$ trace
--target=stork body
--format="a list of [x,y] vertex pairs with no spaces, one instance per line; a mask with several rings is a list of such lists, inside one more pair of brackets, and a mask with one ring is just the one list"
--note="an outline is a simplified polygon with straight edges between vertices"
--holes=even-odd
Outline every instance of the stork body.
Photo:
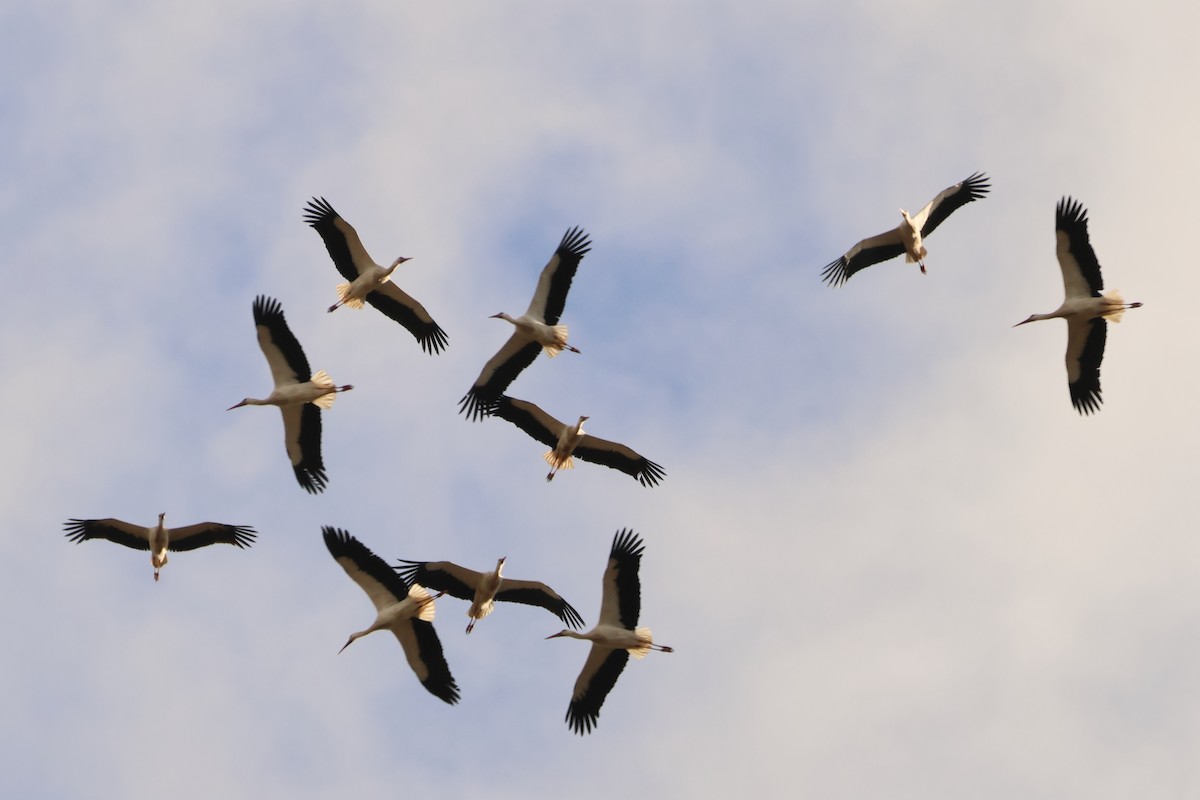
[[924,261],[928,253],[923,240],[929,235],[954,211],[967,203],[985,196],[990,189],[987,177],[981,173],[975,173],[963,181],[942,191],[914,216],[901,208],[902,221],[896,228],[860,241],[840,258],[827,265],[822,272],[822,279],[832,286],[840,285],[861,269],[904,254],[907,263],[918,263],[922,273],[926,272]]
[[391,630],[400,643],[411,668],[428,691],[448,704],[455,704],[459,698],[459,690],[445,660],[441,644],[432,623],[435,613],[434,596],[418,584],[407,581],[364,545],[344,530],[324,525],[322,530],[325,543],[330,553],[352,579],[365,591],[377,610],[376,619],[368,628],[351,634],[342,650],[359,638],[379,630]]
[[509,321],[516,329],[498,352],[487,362],[469,391],[460,401],[460,412],[465,412],[469,419],[480,419],[488,414],[489,404],[499,398],[516,377],[544,351],[551,359],[565,349],[578,353],[578,349],[567,343],[568,329],[559,322],[571,283],[581,261],[592,245],[588,237],[578,226],[566,232],[555,252],[542,271],[533,297],[525,313],[516,319],[503,311],[491,317]]
[[159,581],[159,571],[168,561],[168,550],[180,552],[218,543],[230,544],[243,548],[250,546],[257,536],[252,527],[211,522],[205,522],[173,529],[165,527],[165,512],[159,514],[157,524],[149,527],[138,526],[114,518],[96,519],[71,519],[63,526],[70,541],[78,543],[90,539],[105,539],[131,548],[150,552],[154,581]]
[[637,626],[640,609],[640,590],[639,567],[644,545],[640,537],[628,529],[622,529],[615,535],[604,577],[599,623],[591,630],[581,633],[566,629],[547,638],[566,637],[590,641],[592,645],[587,660],[577,679],[566,716],[567,723],[576,734],[590,733],[597,723],[602,704],[626,665],[630,655],[639,660],[652,650],[673,653],[673,648],[654,643],[650,628]]
[[327,482],[321,451],[321,423],[320,410],[331,407],[338,392],[352,390],[352,385],[337,386],[323,370],[313,374],[303,351],[287,324],[278,300],[259,295],[252,306],[259,345],[270,367],[275,387],[266,399],[247,397],[227,410],[249,405],[273,405],[279,407],[283,417],[286,449],[298,482],[307,491],[314,494],[323,491]]
[[1064,318],[1068,325],[1068,339],[1065,359],[1071,403],[1080,414],[1089,414],[1098,410],[1101,404],[1100,369],[1106,343],[1107,321],[1119,322],[1125,310],[1140,307],[1140,302],[1126,303],[1116,289],[1105,292],[1101,269],[1090,242],[1087,212],[1078,201],[1064,196],[1056,206],[1056,252],[1063,278],[1065,298],[1059,308],[1047,314],[1034,314],[1016,326],[1047,319]]
[[326,310],[332,312],[343,305],[358,309],[368,303],[405,328],[415,337],[424,351],[435,355],[446,346],[448,340],[445,333],[421,304],[398,287],[392,279],[397,266],[412,259],[399,256],[386,268],[374,261],[366,251],[354,227],[338,214],[324,198],[313,197],[305,209],[304,220],[320,235],[336,268],[348,281],[335,287],[340,299]]
[[550,611],[571,627],[581,627],[583,622],[577,611],[550,587],[541,582],[511,579],[503,576],[502,572],[506,559],[502,557],[498,560],[494,570],[484,573],[477,572],[450,562],[425,562],[401,560],[402,566],[396,569],[405,580],[423,585],[429,588],[442,591],[454,597],[472,601],[467,613],[470,620],[465,633],[471,633],[476,622],[492,613],[495,602],[513,602],[542,607]]
[[636,479],[644,486],[655,486],[666,475],[661,466],[640,455],[627,446],[587,434],[582,426],[590,417],[580,416],[576,424],[565,424],[550,415],[535,404],[506,396],[502,396],[490,406],[490,413],[512,423],[536,440],[552,448],[542,456],[551,468],[546,480],[550,482],[559,469],[572,469],[574,457],[620,470]]

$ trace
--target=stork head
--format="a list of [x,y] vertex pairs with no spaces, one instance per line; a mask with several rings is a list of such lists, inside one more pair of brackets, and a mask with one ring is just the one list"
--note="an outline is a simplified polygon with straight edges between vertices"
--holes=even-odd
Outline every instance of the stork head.
[[505,312],[501,312],[492,315],[488,318],[492,318],[503,319],[512,322],[513,320],[510,315]]
[[386,270],[387,274],[389,275],[400,265],[411,259],[410,257],[398,257]]
[[497,562],[496,569],[496,574],[500,575],[503,567],[506,561],[506,557],[500,557]]
[[1016,323],[1013,327],[1017,327],[1036,320],[1038,319],[1038,316],[1035,314],[1020,322]]
[[547,640],[560,637],[573,635],[572,631],[565,629],[564,630],[546,637]]
[[227,411],[230,410],[247,405],[252,399],[247,397],[243,399],[243,400],[228,408]]

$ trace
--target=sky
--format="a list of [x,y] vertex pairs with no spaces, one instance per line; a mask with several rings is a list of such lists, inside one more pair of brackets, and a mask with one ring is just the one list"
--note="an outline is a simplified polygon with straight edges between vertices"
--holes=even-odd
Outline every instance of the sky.
[[[1200,796],[1200,561],[1195,510],[1197,338],[1184,301],[1200,292],[1187,238],[1199,213],[1196,7],[1177,2],[930,2],[287,3],[268,0],[179,4],[12,3],[0,11],[0,227],[11,288],[0,296],[5,481],[0,484],[0,775],[14,798],[148,798],[389,796],[610,797],[618,792],[680,797],[1186,798]],[[587,645],[548,637],[562,625],[539,608],[501,608],[465,637],[465,601],[438,600],[436,625],[463,699],[451,708],[424,692],[386,633],[337,650],[375,611],[323,547],[321,525],[342,526],[385,559],[447,560],[550,583],[593,625],[611,537],[626,526],[643,535],[642,622],[675,651],[628,664],[590,736],[574,736],[562,721]],[[524,311],[541,267],[573,224],[593,238],[562,315],[581,354],[536,361],[509,389],[563,420],[587,413],[590,433],[624,442],[666,468],[665,482],[648,490],[619,472],[584,463],[547,486],[541,446],[504,421],[466,422],[455,405],[511,331],[491,313]],[[1083,202],[1107,284],[1146,304],[1109,329],[1100,413],[1078,416],[1066,393],[1063,322],[1010,326],[1062,302],[1053,231],[1054,205],[1067,194]],[[256,294],[278,298],[313,367],[355,387],[323,415],[328,490],[310,497],[294,481],[275,408],[224,409],[272,388],[250,316]],[[395,277],[449,333],[449,349],[434,358],[375,310],[326,312],[340,278],[301,212],[309,197],[324,196],[356,228],[377,262],[410,256]],[[819,281],[822,266],[978,169],[991,176],[992,194],[957,211],[928,241],[927,276],[896,259],[833,289]],[[211,520],[255,527],[253,548],[212,547],[174,555],[156,585],[147,555],[104,542],[68,543],[66,519],[115,517],[147,526],[164,510],[169,525]]]

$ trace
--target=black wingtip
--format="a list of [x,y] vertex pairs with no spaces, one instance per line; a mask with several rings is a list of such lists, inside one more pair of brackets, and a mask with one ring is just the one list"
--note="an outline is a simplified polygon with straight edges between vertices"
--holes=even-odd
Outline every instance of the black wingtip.
[[589,237],[580,226],[574,226],[565,233],[557,249],[560,253],[581,259],[591,249],[591,242]]
[[323,467],[319,468],[294,467],[294,472],[297,480],[301,487],[311,494],[319,494],[323,492],[326,487],[328,481],[327,476]]
[[664,479],[666,475],[665,471],[659,464],[645,459],[645,464],[636,477],[641,485],[647,487],[653,487],[658,485],[660,481]]
[[332,207],[324,197],[312,197],[303,212],[303,221],[314,228],[331,221],[339,215]]
[[844,256],[829,263],[823,270],[821,274],[821,280],[831,287],[836,287],[841,285],[847,281],[850,275],[847,268],[848,264]]
[[486,417],[491,416],[500,399],[496,398],[488,398],[483,395],[473,388],[459,400],[459,413],[464,413],[469,421],[481,421]]

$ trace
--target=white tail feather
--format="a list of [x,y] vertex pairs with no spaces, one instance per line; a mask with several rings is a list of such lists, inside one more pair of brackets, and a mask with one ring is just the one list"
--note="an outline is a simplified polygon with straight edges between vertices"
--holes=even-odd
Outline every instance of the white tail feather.
[[365,306],[362,299],[349,296],[351,285],[350,283],[341,283],[335,287],[340,299],[341,303],[346,306],[357,309],[361,309]]
[[627,649],[634,659],[643,659],[651,649],[650,645],[653,642],[651,629],[644,627],[637,627],[634,632],[640,646]]
[[435,606],[433,598],[425,588],[417,584],[413,584],[409,589],[408,598],[421,604],[417,617],[423,621],[432,622],[435,617]]
[[1113,308],[1103,314],[1104,318],[1115,323],[1119,323],[1126,309],[1126,304],[1119,290],[1113,289],[1103,294],[1104,300]]
[[544,350],[548,358],[554,358],[566,348],[568,336],[568,326],[562,324],[551,326],[555,340],[551,343],[543,343]]
[[573,456],[568,454],[565,458],[559,456],[555,450],[549,450],[543,456],[544,460],[555,470],[569,470],[574,468]]

